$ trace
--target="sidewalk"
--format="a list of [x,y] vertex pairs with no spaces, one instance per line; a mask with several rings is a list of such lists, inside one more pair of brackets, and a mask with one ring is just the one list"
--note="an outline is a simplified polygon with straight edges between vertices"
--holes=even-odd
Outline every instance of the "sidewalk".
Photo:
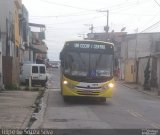
[[160,98],[160,96],[158,96],[158,92],[157,91],[159,90],[152,90],[154,89],[150,90],[145,90],[144,91],[143,86],[133,83],[127,83],[123,81],[119,80],[115,82],[119,83],[118,84],[122,85],[131,89],[134,89],[145,94],[158,97]]
[[33,106],[37,97],[39,93],[40,92],[24,91],[1,91],[0,94],[0,128],[3,129],[1,128],[19,129],[23,129],[27,127],[29,120],[34,110]]

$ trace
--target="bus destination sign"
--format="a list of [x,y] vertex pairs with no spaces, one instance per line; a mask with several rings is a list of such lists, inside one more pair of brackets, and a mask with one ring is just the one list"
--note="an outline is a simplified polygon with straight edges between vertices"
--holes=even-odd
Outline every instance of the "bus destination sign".
[[78,43],[74,43],[74,48],[88,49],[90,48],[93,49],[98,49],[105,50],[105,48],[106,50],[105,45],[99,44],[92,44]]

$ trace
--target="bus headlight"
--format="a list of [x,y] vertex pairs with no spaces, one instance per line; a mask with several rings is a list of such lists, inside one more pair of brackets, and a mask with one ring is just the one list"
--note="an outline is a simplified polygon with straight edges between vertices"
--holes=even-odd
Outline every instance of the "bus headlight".
[[108,86],[109,88],[113,88],[114,86],[114,84],[113,83],[109,83]]
[[68,87],[72,89],[75,88],[75,87],[76,86],[71,83],[65,80],[64,79],[63,84],[68,86]]
[[67,85],[68,83],[69,82],[65,80],[64,82],[63,80],[63,84]]

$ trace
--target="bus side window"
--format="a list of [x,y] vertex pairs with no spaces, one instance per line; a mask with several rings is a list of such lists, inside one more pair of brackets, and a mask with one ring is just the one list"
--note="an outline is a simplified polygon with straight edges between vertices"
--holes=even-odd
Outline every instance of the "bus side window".
[[61,51],[60,54],[61,66],[64,67],[64,60],[63,53]]
[[74,61],[72,56],[69,54],[65,57],[65,68],[67,69],[71,69],[73,61]]

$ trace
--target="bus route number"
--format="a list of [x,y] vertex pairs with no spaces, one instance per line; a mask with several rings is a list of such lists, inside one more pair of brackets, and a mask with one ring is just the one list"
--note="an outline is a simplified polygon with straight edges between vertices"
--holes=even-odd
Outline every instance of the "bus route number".
[[75,42],[74,47],[77,48],[90,49],[88,48],[96,49],[100,49],[104,50],[105,49],[105,45],[100,45],[96,44],[92,45],[88,44],[83,44],[76,43]]
[[75,46],[73,47],[78,48],[82,48],[86,49],[90,48],[90,44],[79,44],[77,43],[73,45]]
[[94,44],[92,47],[92,48],[97,49],[105,49],[105,45],[98,45]]

